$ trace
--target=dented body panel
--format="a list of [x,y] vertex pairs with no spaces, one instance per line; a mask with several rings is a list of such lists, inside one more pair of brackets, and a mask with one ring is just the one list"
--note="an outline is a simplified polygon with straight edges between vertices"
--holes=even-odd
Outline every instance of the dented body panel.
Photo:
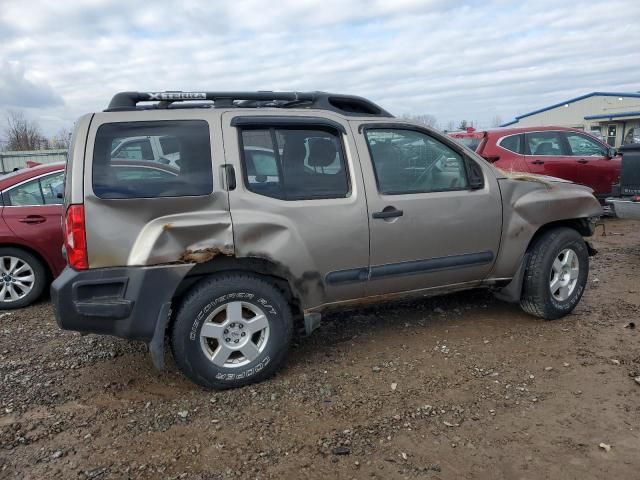
[[[265,196],[249,191],[242,181],[238,181],[235,189],[229,193],[230,207],[232,211],[236,258],[262,258],[274,264],[285,276],[304,309],[332,302],[365,296],[363,282],[333,285],[326,282],[326,276],[331,272],[347,269],[367,268],[369,261],[369,232],[364,185],[358,156],[352,136],[343,133],[341,137],[349,173],[350,191],[348,198],[338,198],[288,201]],[[240,178],[242,170],[237,129],[231,125],[233,118],[247,113],[232,111],[224,114],[222,119],[227,163],[233,165]],[[327,112],[324,116],[336,122],[349,132],[349,123],[339,116]],[[297,117],[317,117],[317,112],[297,113]],[[264,114],[273,116],[275,112],[267,110]],[[262,112],[252,114],[259,118]]]
[[504,216],[500,251],[494,268],[491,274],[491,278],[510,278],[514,276],[533,237],[543,226],[556,222],[581,219],[585,222],[594,217],[599,217],[602,213],[602,208],[590,188],[563,181],[556,181],[532,177],[516,178],[503,177],[498,180],[502,197]]
[[[218,254],[232,255],[234,250],[233,231],[227,193],[223,188],[220,169],[224,162],[224,155],[218,111],[188,111],[163,112],[112,112],[95,114],[90,126],[84,164],[84,200],[86,216],[89,263],[91,268],[122,266],[145,266],[176,262],[200,263],[212,259]],[[166,120],[205,120],[209,125],[212,165],[214,176],[213,193],[205,196],[187,196],[144,198],[110,199],[99,198],[93,191],[92,159],[96,133],[104,123]]]

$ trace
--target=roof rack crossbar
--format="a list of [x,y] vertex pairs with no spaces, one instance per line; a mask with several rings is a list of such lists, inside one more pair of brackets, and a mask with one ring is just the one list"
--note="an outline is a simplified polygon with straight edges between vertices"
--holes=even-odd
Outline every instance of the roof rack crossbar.
[[[270,107],[291,108],[295,107],[320,109],[336,111],[345,115],[374,116],[392,117],[391,114],[369,100],[358,96],[332,94],[323,92],[279,92],[267,91],[245,92],[188,92],[176,91],[154,92],[130,92],[118,92],[112,99],[106,111],[126,111],[139,109],[160,108],[167,108],[177,102],[201,102],[192,106],[203,108],[203,101],[211,101],[215,107],[236,107],[251,108]],[[158,102],[154,104],[143,106],[138,104],[145,102]],[[193,103],[184,103],[185,108]]]

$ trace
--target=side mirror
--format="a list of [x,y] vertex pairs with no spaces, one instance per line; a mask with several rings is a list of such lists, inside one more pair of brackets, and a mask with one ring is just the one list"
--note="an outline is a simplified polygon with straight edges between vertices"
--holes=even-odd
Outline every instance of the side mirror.
[[610,147],[607,152],[606,157],[610,159],[616,156],[617,155],[617,151],[615,148],[611,147]]

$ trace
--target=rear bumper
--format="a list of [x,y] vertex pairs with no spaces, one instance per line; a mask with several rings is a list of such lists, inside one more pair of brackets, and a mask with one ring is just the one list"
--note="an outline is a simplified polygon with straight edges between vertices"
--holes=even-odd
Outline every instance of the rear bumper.
[[160,335],[163,340],[172,298],[179,284],[193,265],[181,264],[144,267],[122,267],[76,271],[67,266],[51,286],[51,295],[55,308],[56,320],[60,328],[79,332],[105,334],[126,338],[140,340],[150,343]]
[[616,217],[627,219],[631,219],[640,220],[640,202],[632,202],[632,201],[620,198],[607,198],[606,201],[607,204],[612,206]]

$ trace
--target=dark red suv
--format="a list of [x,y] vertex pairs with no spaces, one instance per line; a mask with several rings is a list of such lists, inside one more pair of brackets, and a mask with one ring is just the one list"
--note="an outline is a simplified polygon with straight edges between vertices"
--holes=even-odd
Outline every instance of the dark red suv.
[[621,159],[611,147],[583,131],[562,127],[539,127],[502,128],[482,131],[471,129],[461,132],[451,132],[449,135],[474,150],[487,160],[503,170],[525,172],[551,176],[568,180],[591,187],[597,197],[604,199],[611,191],[613,186],[619,179],[621,167]]

